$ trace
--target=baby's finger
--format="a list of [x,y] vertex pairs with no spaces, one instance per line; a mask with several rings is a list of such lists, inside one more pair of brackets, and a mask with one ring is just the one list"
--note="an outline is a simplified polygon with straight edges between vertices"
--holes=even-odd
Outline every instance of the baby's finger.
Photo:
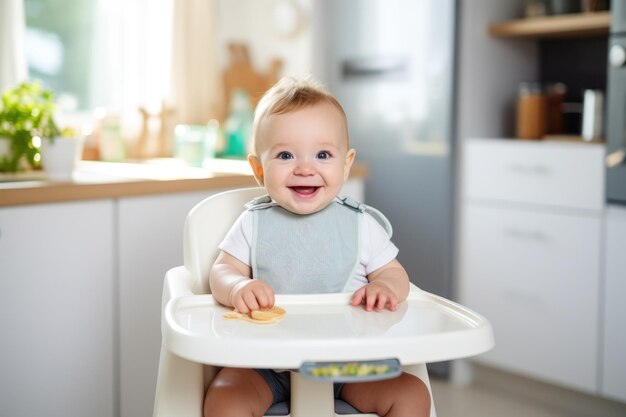
[[398,303],[397,299],[394,297],[389,297],[388,302],[387,300],[388,308],[391,311],[396,311]]
[[368,311],[372,311],[374,307],[376,304],[378,296],[378,292],[376,291],[371,291],[366,293],[366,297],[365,308]]
[[[243,294],[242,298],[246,305],[248,311],[249,310],[253,310],[251,311],[258,310],[260,307],[256,297],[253,291],[250,291]],[[245,313],[249,312],[247,311],[241,311],[239,312]]]
[[238,297],[238,298],[234,300],[233,306],[235,310],[239,311],[241,313],[246,314],[250,311],[249,310],[245,302],[242,297]]
[[256,280],[256,284],[254,288],[254,292],[258,302],[261,307],[266,308],[264,307],[271,308],[275,302],[273,289],[265,282],[260,280]]
[[379,310],[380,310],[384,309],[389,299],[385,294],[381,293],[379,293],[376,305],[376,309]]
[[260,287],[253,290],[253,293],[260,308],[268,307],[270,303],[270,297],[266,288],[264,287]]
[[351,305],[354,306],[360,305],[363,301],[365,291],[363,287],[358,290],[354,292],[351,302]]
[[268,302],[267,307],[273,307],[275,303],[275,295],[273,289],[267,283],[264,287]]
[[264,290],[264,302],[263,307],[265,307],[269,308],[273,307],[275,303],[274,294],[270,287],[266,287]]

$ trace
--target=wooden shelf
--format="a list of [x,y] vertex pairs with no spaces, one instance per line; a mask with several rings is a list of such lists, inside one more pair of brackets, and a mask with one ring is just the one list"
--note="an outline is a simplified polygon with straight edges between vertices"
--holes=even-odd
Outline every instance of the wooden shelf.
[[609,33],[611,18],[610,12],[598,12],[594,13],[584,13],[521,19],[513,20],[491,24],[488,29],[490,35],[497,37],[508,37],[533,39],[548,38],[585,37],[604,35]]

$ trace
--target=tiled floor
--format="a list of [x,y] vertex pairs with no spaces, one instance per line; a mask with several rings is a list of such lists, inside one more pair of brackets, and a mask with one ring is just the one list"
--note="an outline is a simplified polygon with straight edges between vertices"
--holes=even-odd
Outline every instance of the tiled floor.
[[480,375],[470,384],[457,384],[434,377],[430,379],[438,417],[626,417],[626,403],[615,402],[546,384],[497,371],[483,369]]
[[459,386],[433,379],[432,386],[435,404],[438,417],[566,417],[571,417],[567,413],[549,409],[544,405],[530,402],[508,395],[503,394],[482,386],[470,385]]

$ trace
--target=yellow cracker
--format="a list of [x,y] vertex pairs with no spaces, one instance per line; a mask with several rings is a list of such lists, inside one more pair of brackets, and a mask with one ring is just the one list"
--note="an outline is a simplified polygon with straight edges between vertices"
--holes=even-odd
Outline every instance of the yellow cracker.
[[276,322],[284,317],[286,311],[279,307],[275,306],[270,309],[265,309],[257,310],[253,311],[248,314],[241,313],[236,310],[224,314],[223,317],[229,319],[237,319],[247,321],[258,324],[271,324]]
[[276,318],[267,320],[260,320],[254,319],[246,315],[240,315],[242,316],[236,318],[238,319],[250,322],[257,324],[272,324],[280,320],[280,318]]
[[266,309],[268,308],[263,308],[259,310],[251,311],[250,316],[253,319],[265,321],[266,320],[270,320],[274,319],[279,318],[285,315],[285,310],[277,306],[273,306],[272,308]]

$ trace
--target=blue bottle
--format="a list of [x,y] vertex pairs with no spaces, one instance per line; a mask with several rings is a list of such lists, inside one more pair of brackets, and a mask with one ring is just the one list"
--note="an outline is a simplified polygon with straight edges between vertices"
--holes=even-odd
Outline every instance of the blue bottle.
[[248,144],[251,138],[252,133],[253,113],[249,95],[245,90],[237,89],[232,92],[230,111],[224,126],[225,146],[221,156],[227,158],[246,158],[248,154]]

